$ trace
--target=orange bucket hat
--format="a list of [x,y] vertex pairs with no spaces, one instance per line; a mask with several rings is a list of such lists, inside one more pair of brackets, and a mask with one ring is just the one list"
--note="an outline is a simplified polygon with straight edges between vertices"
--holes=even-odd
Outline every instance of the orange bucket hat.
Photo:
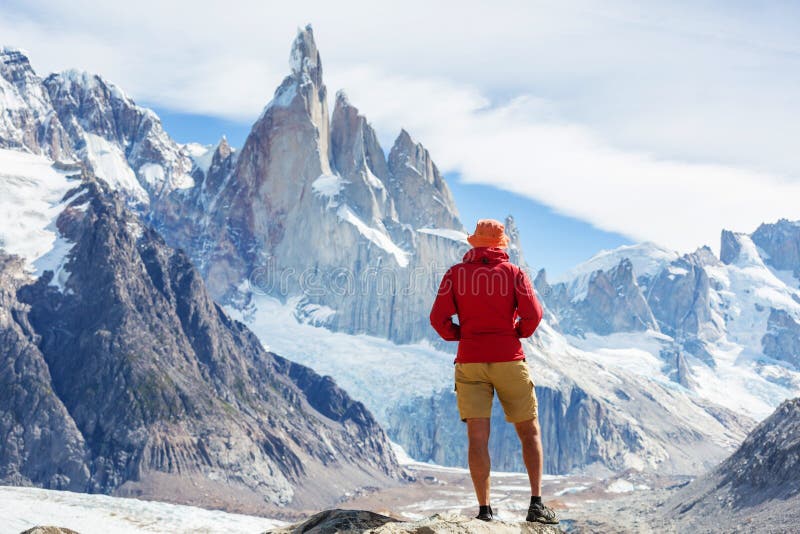
[[468,243],[474,247],[495,247],[506,248],[508,245],[508,238],[505,234],[505,228],[503,224],[496,220],[490,219],[482,219],[477,222],[475,232],[467,237]]

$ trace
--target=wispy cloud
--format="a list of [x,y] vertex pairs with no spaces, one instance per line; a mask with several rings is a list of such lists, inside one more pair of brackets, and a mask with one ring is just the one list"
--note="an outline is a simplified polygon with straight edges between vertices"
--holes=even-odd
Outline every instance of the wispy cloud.
[[402,125],[426,144],[442,169],[458,171],[466,181],[490,184],[530,197],[601,228],[685,250],[704,244],[716,245],[720,227],[751,231],[759,222],[780,217],[800,218],[800,152],[794,147],[800,135],[800,38],[796,23],[799,8],[788,5],[755,8],[720,4],[671,3],[643,10],[638,3],[558,3],[410,2],[391,10],[364,1],[271,6],[261,2],[208,3],[144,1],[122,15],[115,3],[78,0],[70,3],[10,2],[0,8],[0,33],[4,42],[30,49],[35,66],[43,72],[75,66],[103,74],[142,101],[177,110],[249,121],[258,114],[287,70],[288,46],[297,26],[313,21],[331,91],[344,87],[388,143]]
[[781,216],[800,218],[800,182],[782,179],[775,175],[716,164],[687,163],[640,151],[622,151],[610,146],[587,127],[561,120],[548,102],[526,95],[494,107],[477,92],[439,80],[408,79],[359,68],[342,76],[354,83],[350,96],[377,125],[384,143],[402,126],[410,130],[425,142],[442,168],[459,172],[465,181],[492,185],[549,204],[562,213],[588,221],[601,229],[617,232],[637,240],[650,240],[681,251],[690,251],[704,243],[718,249],[720,228],[751,232],[758,224]]

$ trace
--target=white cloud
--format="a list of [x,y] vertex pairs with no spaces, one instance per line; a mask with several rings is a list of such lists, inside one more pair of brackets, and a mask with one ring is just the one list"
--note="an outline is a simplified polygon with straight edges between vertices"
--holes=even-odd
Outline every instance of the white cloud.
[[492,184],[535,199],[608,230],[686,250],[705,243],[716,246],[722,226],[749,232],[760,222],[781,217],[800,218],[797,206],[800,157],[795,145],[800,135],[800,32],[796,32],[797,8],[788,5],[756,8],[718,4],[672,3],[642,9],[640,3],[544,3],[426,2],[411,0],[398,7],[351,1],[271,5],[257,1],[201,4],[144,0],[122,13],[117,3],[77,0],[69,3],[12,2],[0,7],[0,40],[27,48],[40,72],[76,67],[101,73],[138,99],[176,110],[247,120],[256,117],[287,70],[288,47],[297,26],[313,21],[330,91],[344,87],[388,143],[402,125],[427,145],[442,169],[459,171],[467,181]]
[[800,219],[800,182],[783,180],[776,176],[722,165],[689,163],[663,159],[643,152],[623,151],[607,145],[586,127],[561,121],[545,100],[522,96],[498,107],[487,107],[488,101],[477,92],[439,80],[406,79],[364,69],[344,73],[341,77],[354,83],[349,96],[381,132],[380,138],[385,144],[400,127],[405,127],[426,144],[443,170],[459,172],[466,182],[489,184],[548,204],[562,213],[588,221],[605,230],[617,232],[637,240],[650,240],[683,252],[706,244],[717,250],[721,228],[750,232],[760,223],[782,217]]

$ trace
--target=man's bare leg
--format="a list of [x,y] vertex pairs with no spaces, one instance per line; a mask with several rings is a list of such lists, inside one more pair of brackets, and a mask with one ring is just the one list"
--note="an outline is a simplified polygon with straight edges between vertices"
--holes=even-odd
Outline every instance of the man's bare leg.
[[543,453],[539,424],[537,419],[532,419],[514,424],[522,446],[522,452],[523,458],[528,474],[532,496],[541,496],[541,486],[543,467],[543,463],[542,459]]
[[477,498],[480,506],[489,505],[490,481],[490,470],[491,464],[488,445],[490,430],[490,418],[470,418],[466,420],[469,445],[468,454],[468,460],[470,472]]

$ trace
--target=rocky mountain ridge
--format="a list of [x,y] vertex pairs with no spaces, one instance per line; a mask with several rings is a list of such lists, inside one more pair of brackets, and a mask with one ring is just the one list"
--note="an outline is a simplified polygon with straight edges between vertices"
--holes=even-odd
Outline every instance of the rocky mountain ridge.
[[800,517],[800,479],[797,475],[800,459],[800,398],[784,401],[774,412],[749,434],[737,451],[713,470],[678,492],[665,504],[664,514],[681,525],[711,529],[760,531],[764,530],[787,531],[795,528]]
[[271,507],[315,507],[335,502],[343,490],[379,484],[398,484],[404,476],[382,430],[363,404],[354,401],[329,378],[264,350],[258,339],[241,324],[230,319],[206,292],[203,280],[184,253],[168,248],[163,239],[128,209],[118,194],[84,171],[82,179],[69,193],[55,223],[62,237],[72,243],[62,268],[69,274],[55,286],[51,270],[32,280],[22,259],[2,256],[0,378],[4,384],[0,407],[2,481],[10,483],[150,498],[260,513]]

